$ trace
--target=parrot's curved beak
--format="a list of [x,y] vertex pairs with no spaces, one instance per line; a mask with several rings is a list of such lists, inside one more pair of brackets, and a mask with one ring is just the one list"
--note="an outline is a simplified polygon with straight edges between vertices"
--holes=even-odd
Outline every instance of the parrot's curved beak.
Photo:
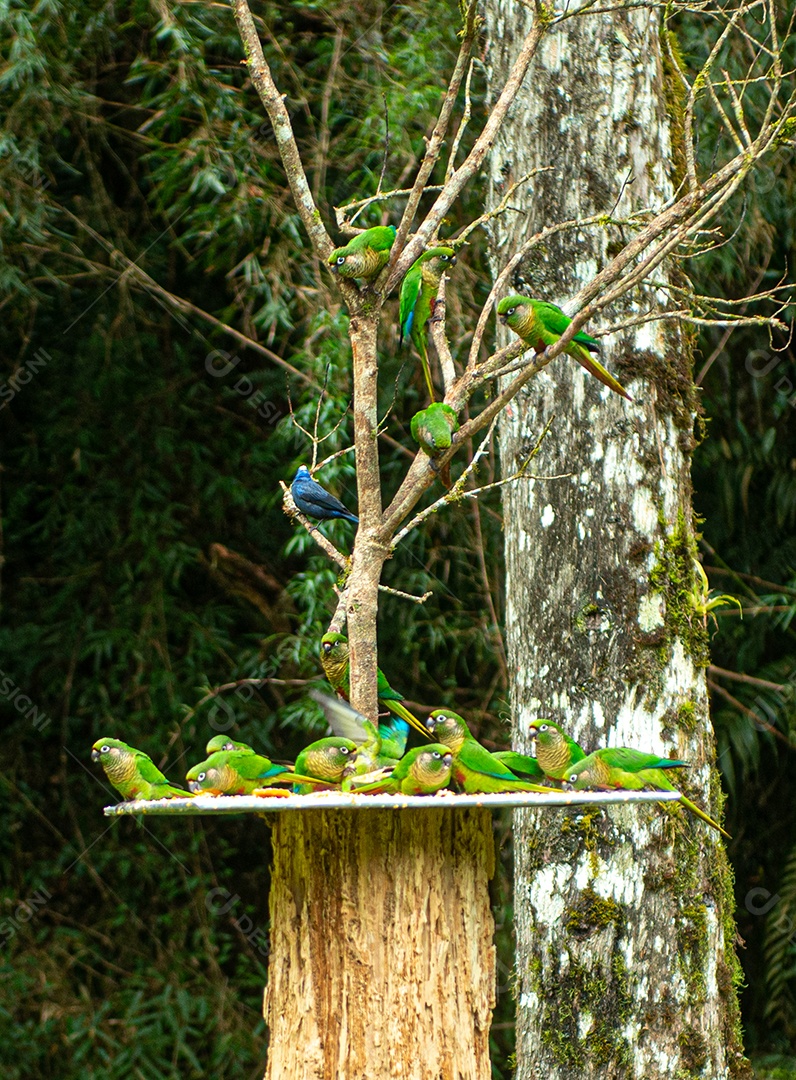
[[433,732],[435,728],[435,720],[433,716],[428,716],[425,721],[425,727],[429,732]]
[[91,753],[91,757],[92,761],[97,761],[101,758],[100,751],[94,748]]
[[322,645],[322,649],[324,653],[328,654],[331,650],[332,646],[332,642],[324,642]]
[[505,325],[507,324],[508,315],[504,314],[499,314],[498,317],[499,321]]
[[201,785],[196,781],[188,781],[188,790],[195,794],[201,792]]
[[451,753],[448,753],[443,756],[443,763],[445,767],[449,767],[452,765],[453,757]]

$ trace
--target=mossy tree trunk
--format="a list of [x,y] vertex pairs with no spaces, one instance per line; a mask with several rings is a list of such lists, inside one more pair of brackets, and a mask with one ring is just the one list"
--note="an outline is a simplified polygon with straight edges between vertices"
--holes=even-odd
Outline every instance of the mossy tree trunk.
[[272,933],[264,1013],[270,1032],[267,1080],[490,1080],[488,1037],[495,990],[495,954],[488,882],[494,870],[494,845],[490,811],[464,809],[319,811],[279,814],[274,828],[274,860],[270,901]]
[[[690,342],[676,321],[649,323],[609,335],[603,360],[637,399],[629,405],[563,356],[554,361],[502,417],[501,465],[506,476],[522,461],[553,412],[557,418],[534,464],[537,475],[572,474],[564,480],[523,482],[503,488],[507,568],[507,636],[517,748],[528,748],[528,722],[541,715],[563,724],[589,750],[605,744],[633,746],[685,759],[693,765],[681,783],[715,817],[722,811],[705,677],[709,638],[700,612],[690,468],[696,406]],[[518,951],[518,1080],[544,1075],[552,1080],[605,1077],[670,1078],[739,1076],[747,1072],[740,1041],[731,877],[720,837],[676,804],[557,815],[517,811],[515,905]],[[493,239],[496,268],[544,224],[603,213],[618,218],[663,205],[676,183],[677,91],[661,58],[657,11],[641,10],[572,18],[546,38],[491,155],[491,205],[497,204],[507,184],[533,169],[549,167],[511,200],[527,212],[498,218]],[[599,271],[613,252],[633,236],[632,226],[605,225],[556,235],[521,264],[511,290],[562,304]],[[490,83],[499,88],[530,13],[510,0],[489,0],[487,16]],[[667,304],[664,290],[645,287],[604,313],[604,326]],[[678,267],[668,263],[655,272],[658,280],[688,286]]]

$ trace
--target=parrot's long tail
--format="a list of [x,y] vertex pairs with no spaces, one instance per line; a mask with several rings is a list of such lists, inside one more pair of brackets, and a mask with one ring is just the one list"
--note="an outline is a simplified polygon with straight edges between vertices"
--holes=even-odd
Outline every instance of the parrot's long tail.
[[423,724],[410,712],[405,708],[401,702],[393,700],[382,700],[384,705],[393,713],[403,719],[418,731],[422,733],[426,738],[430,738],[429,733]]
[[715,821],[705,812],[694,803],[681,794],[680,800],[691,812],[727,838],[731,838],[730,834],[720,825]]
[[624,387],[595,359],[590,356],[586,349],[580,348],[575,357],[583,368],[605,385],[618,394],[630,401],[633,400]]
[[434,404],[436,400],[432,382],[426,347],[424,343],[420,353],[423,372],[427,387],[430,399],[430,403]]

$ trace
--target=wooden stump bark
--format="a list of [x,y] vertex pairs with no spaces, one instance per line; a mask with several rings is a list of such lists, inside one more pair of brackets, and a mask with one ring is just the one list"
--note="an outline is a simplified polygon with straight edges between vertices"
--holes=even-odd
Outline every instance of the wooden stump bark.
[[274,860],[270,901],[272,950],[263,1010],[271,1035],[265,1080],[490,1080],[489,1029],[495,998],[495,952],[488,882],[494,871],[494,844],[490,811],[452,808],[344,811],[312,811],[278,814],[273,834]]

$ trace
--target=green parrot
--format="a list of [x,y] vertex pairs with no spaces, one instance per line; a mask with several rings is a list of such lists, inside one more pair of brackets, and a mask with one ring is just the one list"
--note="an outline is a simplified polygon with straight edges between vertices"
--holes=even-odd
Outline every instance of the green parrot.
[[[501,300],[497,309],[498,316],[526,343],[540,353],[558,340],[572,321],[559,307],[554,304],[518,295],[512,295]],[[631,397],[621,385],[590,353],[598,351],[601,346],[595,339],[583,332],[578,332],[566,349],[566,354],[576,359],[583,368],[616,393],[631,401]]]
[[356,746],[356,755],[352,757],[343,772],[341,782],[343,791],[351,791],[357,778],[386,769],[392,770],[404,752],[410,726],[402,719],[393,716],[379,724],[378,728],[362,714],[352,708],[349,703],[338,698],[332,698],[316,690],[310,690],[310,696],[321,706],[330,725],[336,736],[352,740]]
[[412,265],[403,280],[400,291],[399,306],[400,342],[410,337],[420,355],[425,379],[431,402],[435,403],[435,398],[428,360],[426,338],[426,324],[433,315],[438,291],[443,273],[457,261],[454,249],[447,247],[433,247],[424,252]]
[[295,768],[297,773],[322,781],[321,785],[296,785],[296,793],[305,794],[324,788],[337,786],[341,782],[343,773],[357,755],[358,745],[354,740],[340,737],[327,737],[314,742],[302,750],[296,759]]
[[186,777],[190,790],[195,793],[239,795],[251,795],[265,789],[265,784],[280,783],[319,783],[312,778],[297,774],[288,767],[272,763],[269,759],[255,753],[236,751],[217,751],[206,760],[192,767]]
[[93,745],[91,755],[92,760],[100,762],[108,779],[126,801],[139,799],[154,800],[168,798],[189,798],[190,793],[179,787],[172,785],[146,754],[119,740],[104,738],[96,741]]
[[547,777],[561,781],[567,777],[573,765],[586,757],[585,751],[558,725],[549,720],[537,719],[529,728],[529,732],[535,743],[536,759],[543,772]]
[[463,718],[457,714],[445,709],[439,709],[432,712],[426,722],[430,737],[450,748],[454,757],[452,776],[459,788],[466,793],[492,793],[522,791],[549,793],[549,788],[520,781],[508,767],[496,758],[472,736]]
[[517,776],[524,779],[533,778],[542,778],[546,775],[535,757],[526,755],[513,751],[493,751],[492,756],[505,765]]
[[446,745],[432,743],[411,750],[396,764],[390,775],[377,781],[359,786],[353,785],[351,790],[360,793],[383,793],[413,795],[432,795],[450,782],[453,760],[453,754]]
[[[687,766],[686,762],[662,757],[629,748],[619,747],[598,750],[576,763],[566,778],[567,785],[575,790],[595,789],[602,790],[650,790],[677,791],[664,770]],[[680,800],[686,808],[724,836],[729,838],[729,834],[716,822],[688,798],[681,794]]]
[[[442,403],[433,403],[415,415],[411,421],[411,433],[422,449],[432,460],[432,467],[436,468],[433,458],[451,447],[451,435],[459,429],[459,425],[455,410],[449,405]],[[449,464],[442,470],[437,470],[441,480],[448,489],[451,485]]]
[[[320,661],[328,682],[337,695],[348,702],[350,693],[349,647],[346,637],[340,633],[328,632],[321,638]],[[377,692],[379,702],[392,713],[424,734],[425,730],[419,720],[412,715],[401,703],[401,695],[392,689],[381,669],[377,669]],[[403,753],[403,746],[395,756],[400,758]],[[402,740],[405,748],[407,728]]]
[[237,742],[222,734],[211,737],[206,746],[206,752],[208,756],[219,751],[237,751],[247,753],[254,753],[254,749],[247,744],[242,742]]
[[335,249],[329,257],[328,263],[333,272],[344,278],[372,281],[389,260],[391,250],[396,234],[396,228],[392,226],[378,226],[366,230],[358,234],[343,247]]

